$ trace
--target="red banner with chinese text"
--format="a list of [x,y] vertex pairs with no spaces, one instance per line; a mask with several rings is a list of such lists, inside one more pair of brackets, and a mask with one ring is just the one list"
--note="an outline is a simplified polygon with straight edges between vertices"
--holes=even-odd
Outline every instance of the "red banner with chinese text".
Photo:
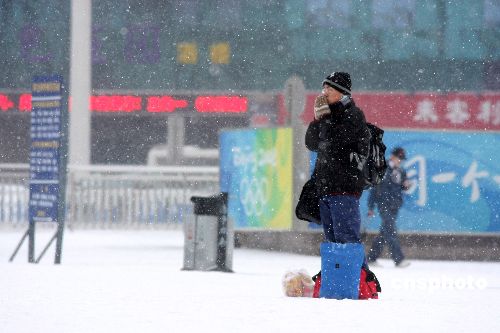
[[[478,94],[468,93],[456,93],[440,94],[423,92],[414,94],[382,92],[380,93],[356,93],[352,95],[355,102],[364,112],[367,120],[383,128],[404,129],[436,129],[500,131],[500,93],[494,92]],[[308,94],[306,98],[306,104],[302,119],[308,123],[313,119],[313,109],[315,94]]]
[[[446,93],[421,92],[412,94],[403,92],[361,92],[352,94],[355,102],[364,112],[367,120],[383,128],[437,130],[445,129],[454,130],[489,131],[500,131],[500,92],[464,93]],[[249,112],[250,104],[255,102],[251,96],[182,96],[160,95],[118,95],[95,95],[91,97],[90,104],[92,112],[138,113],[142,112],[151,113],[191,112],[244,113]],[[29,112],[31,108],[31,97],[30,93],[12,94],[6,94],[0,93],[0,112]],[[276,116],[276,124],[285,126],[290,116],[286,110],[283,95],[278,95],[276,108],[266,109],[267,125],[271,116]],[[313,106],[316,95],[309,92],[306,97],[306,105],[301,117],[306,124],[313,119]]]

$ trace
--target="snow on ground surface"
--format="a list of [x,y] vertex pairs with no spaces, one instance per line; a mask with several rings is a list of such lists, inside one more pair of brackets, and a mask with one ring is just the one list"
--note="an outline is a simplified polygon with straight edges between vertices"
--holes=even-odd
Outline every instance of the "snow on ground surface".
[[[78,230],[65,232],[62,265],[53,265],[54,247],[50,249],[39,265],[27,264],[27,244],[24,244],[14,262],[8,263],[9,258],[22,235],[23,230],[0,230],[0,333],[44,332],[273,332],[433,332],[500,332],[500,263],[425,261],[413,261],[410,267],[403,269],[394,268],[392,261],[382,260],[383,268],[373,268],[381,283],[383,290],[378,301],[338,300],[284,297],[281,287],[281,280],[286,270],[303,268],[313,275],[319,270],[321,260],[317,257],[235,248],[233,269],[234,273],[182,271],[183,257],[183,235],[181,231],[163,230]],[[52,230],[37,230],[37,254],[52,236]]]

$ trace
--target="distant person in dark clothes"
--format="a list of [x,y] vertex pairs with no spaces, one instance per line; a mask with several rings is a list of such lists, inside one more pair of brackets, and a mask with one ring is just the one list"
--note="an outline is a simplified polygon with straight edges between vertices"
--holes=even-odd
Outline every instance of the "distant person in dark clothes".
[[385,176],[380,184],[375,187],[369,192],[368,203],[368,217],[374,217],[374,207],[377,206],[382,220],[379,234],[374,240],[368,254],[368,262],[370,266],[379,266],[377,260],[381,254],[385,245],[387,244],[392,259],[395,263],[396,267],[407,267],[410,263],[404,258],[397,233],[396,222],[398,213],[403,203],[403,191],[408,189],[410,185],[405,170],[402,169],[401,162],[406,159],[406,154],[404,148],[397,147],[392,150]]

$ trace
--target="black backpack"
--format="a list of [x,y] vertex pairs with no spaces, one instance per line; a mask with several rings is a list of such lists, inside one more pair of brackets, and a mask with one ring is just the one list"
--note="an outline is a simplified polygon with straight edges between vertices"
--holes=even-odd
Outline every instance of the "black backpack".
[[379,184],[382,180],[385,174],[387,167],[385,156],[386,146],[383,142],[383,137],[384,131],[378,127],[370,123],[366,123],[371,135],[369,142],[369,146],[368,155],[362,171],[364,177],[365,183],[364,189],[368,189]]

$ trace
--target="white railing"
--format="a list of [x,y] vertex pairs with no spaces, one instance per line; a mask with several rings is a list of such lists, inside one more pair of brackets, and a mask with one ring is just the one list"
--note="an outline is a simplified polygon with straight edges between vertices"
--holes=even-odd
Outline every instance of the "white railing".
[[[115,226],[162,225],[174,226],[179,225],[193,215],[191,196],[196,195],[204,196],[219,193],[218,167],[190,167],[182,166],[176,167],[109,166],[95,165],[86,167],[70,166],[67,183],[67,212],[66,219],[67,223],[76,226],[85,226],[106,227]],[[0,165],[0,224],[20,225],[28,223],[29,182],[28,177],[28,165]]]
[[8,224],[17,225],[26,223],[28,219],[29,186],[28,175],[28,166],[24,164],[0,164],[0,224],[4,225]]

